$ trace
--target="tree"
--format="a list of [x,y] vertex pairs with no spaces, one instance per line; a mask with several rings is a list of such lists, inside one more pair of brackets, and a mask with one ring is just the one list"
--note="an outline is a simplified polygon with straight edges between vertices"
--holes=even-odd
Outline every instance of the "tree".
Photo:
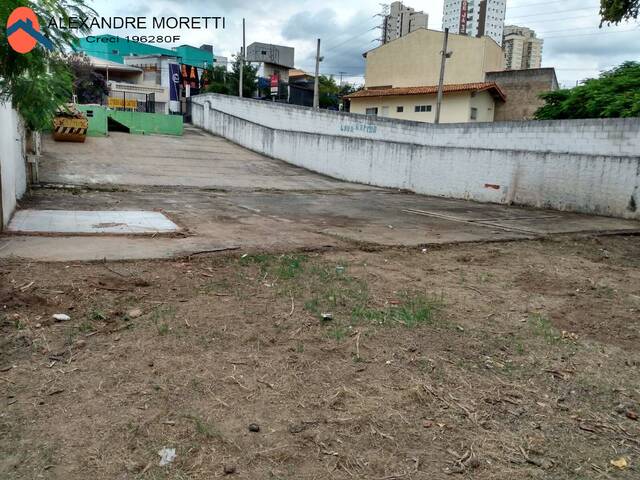
[[[0,5],[0,52],[0,101],[11,100],[14,108],[21,114],[29,129],[38,130],[50,126],[52,118],[59,106],[67,101],[71,97],[72,79],[61,53],[72,46],[77,39],[76,33],[88,33],[88,29],[70,30],[52,26],[50,29],[43,19],[52,17],[85,16],[95,14],[94,10],[86,6],[84,0],[1,0]],[[6,20],[14,9],[22,6],[32,8],[41,21],[41,32],[52,41],[54,48],[53,52],[49,52],[39,45],[27,54],[16,53],[8,44],[6,32]]]
[[540,96],[547,103],[535,112],[535,119],[565,119],[635,117],[640,116],[640,62],[626,62],[621,65],[609,71],[602,73],[599,78],[587,80],[581,85],[571,89],[564,89],[545,93]]
[[[258,67],[245,62],[243,70],[243,97],[252,98],[257,89],[258,82],[257,79],[257,73]],[[229,87],[229,91],[231,95],[238,96],[239,89],[240,67],[240,56],[234,56],[234,62],[232,65],[232,71],[227,73],[227,84]]]
[[321,108],[338,109],[339,104],[339,100],[338,96],[340,92],[340,88],[337,84],[333,76],[320,75],[318,79],[319,87],[319,103]]
[[[204,90],[207,92],[226,94],[232,93],[229,91],[228,78],[228,73],[225,66],[209,66],[205,72],[208,84]],[[236,94],[238,90],[236,86]]]
[[612,24],[618,24],[624,20],[637,19],[640,12],[640,0],[601,0],[600,5],[601,26],[605,23]]
[[319,84],[319,103],[321,108],[334,109],[338,109],[343,96],[353,93],[356,89],[355,86],[346,82],[342,85],[338,85],[333,76],[320,75],[318,82]]
[[346,82],[341,86],[340,91],[340,96],[342,97],[346,95],[353,93],[359,89],[355,84],[351,84],[351,83]]
[[77,98],[78,103],[100,103],[104,95],[108,95],[108,87],[104,76],[95,72],[89,59],[84,53],[73,53],[67,57],[66,61],[73,78],[73,91]]

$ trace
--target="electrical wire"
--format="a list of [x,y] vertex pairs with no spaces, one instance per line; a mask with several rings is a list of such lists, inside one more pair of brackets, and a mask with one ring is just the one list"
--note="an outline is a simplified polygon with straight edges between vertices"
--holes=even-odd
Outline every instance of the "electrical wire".
[[338,44],[329,47],[323,50],[322,53],[327,53],[335,50],[339,47],[349,42],[354,39],[366,34],[371,31],[375,30],[379,26],[375,26],[361,33],[349,38],[342,42]]
[[[519,5],[509,5],[508,7],[509,9],[520,8],[527,8],[529,7],[541,5],[545,5],[558,4],[558,0],[554,1],[548,1],[535,3]],[[599,4],[593,7],[595,8],[599,8]]]
[[595,7],[589,7],[587,8],[581,8],[568,10],[552,11],[541,13],[525,15],[510,18],[510,20],[517,20],[535,17],[551,15],[556,15],[562,13],[570,13],[578,11],[588,11],[586,10],[593,11]]
[[545,40],[549,39],[566,38],[578,37],[593,36],[598,36],[614,34],[627,33],[633,32],[640,33],[637,27],[634,29],[626,30],[610,32],[590,33],[570,35],[550,36],[542,38]]

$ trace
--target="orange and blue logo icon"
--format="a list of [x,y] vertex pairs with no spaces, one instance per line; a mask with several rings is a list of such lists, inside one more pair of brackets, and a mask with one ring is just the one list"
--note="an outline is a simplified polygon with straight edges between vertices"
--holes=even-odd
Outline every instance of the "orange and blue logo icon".
[[18,53],[28,53],[39,43],[51,51],[53,48],[53,43],[40,32],[40,25],[37,17],[33,10],[27,7],[17,7],[10,15],[7,21],[7,36],[9,45]]

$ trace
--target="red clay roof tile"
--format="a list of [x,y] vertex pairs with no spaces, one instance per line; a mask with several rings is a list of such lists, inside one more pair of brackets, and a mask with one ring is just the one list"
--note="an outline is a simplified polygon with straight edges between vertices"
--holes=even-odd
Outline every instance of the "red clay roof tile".
[[[413,95],[436,94],[439,86],[435,86],[400,87],[396,88],[371,88],[361,90],[349,95],[344,98],[358,98],[373,97],[392,96]],[[500,98],[505,101],[505,95],[497,84],[493,82],[483,82],[481,83],[454,84],[444,85],[443,91],[445,94],[449,93],[473,91],[474,92],[485,91],[489,91]]]

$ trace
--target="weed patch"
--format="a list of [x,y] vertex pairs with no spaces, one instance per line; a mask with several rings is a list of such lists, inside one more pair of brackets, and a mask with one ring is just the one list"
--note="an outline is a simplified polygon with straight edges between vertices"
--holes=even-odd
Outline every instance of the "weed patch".
[[355,323],[364,322],[369,322],[376,323],[383,326],[389,326],[402,325],[408,328],[413,328],[423,325],[432,325],[435,323],[437,310],[444,304],[441,298],[429,297],[422,294],[413,295],[405,293],[401,295],[401,299],[397,305],[390,304],[381,309],[372,309],[361,305],[354,308],[352,312],[352,319]]
[[151,317],[157,329],[159,335],[163,336],[168,334],[170,330],[169,324],[167,322],[171,320],[175,317],[176,313],[175,307],[171,306],[162,306],[155,309],[152,313]]
[[551,344],[557,343],[562,339],[559,333],[552,324],[548,317],[542,314],[532,314],[529,318],[529,324],[532,328],[534,334],[544,339],[546,343]]

